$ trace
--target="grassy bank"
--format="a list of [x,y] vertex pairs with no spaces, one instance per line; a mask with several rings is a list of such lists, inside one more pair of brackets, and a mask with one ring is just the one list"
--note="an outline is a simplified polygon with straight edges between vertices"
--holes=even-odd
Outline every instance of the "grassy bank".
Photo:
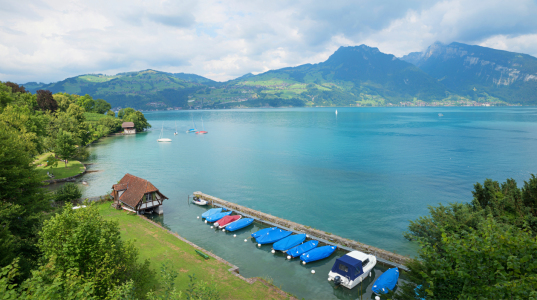
[[51,168],[46,166],[46,158],[53,153],[45,153],[39,156],[34,162],[37,166],[36,168],[40,175],[45,176],[48,180],[47,172],[54,174],[54,178],[49,179],[61,179],[71,177],[81,173],[84,171],[84,166],[81,162],[74,160],[68,161],[67,167],[63,161],[59,161],[56,167]]
[[176,288],[183,291],[188,287],[189,279],[188,275],[195,274],[197,278],[211,283],[216,283],[222,299],[288,299],[288,297],[280,294],[274,288],[270,288],[258,281],[250,284],[228,272],[229,266],[212,258],[205,260],[195,252],[195,248],[177,238],[163,229],[153,225],[136,215],[130,215],[125,212],[113,209],[110,202],[99,204],[99,209],[102,216],[107,219],[118,220],[122,236],[125,240],[136,239],[135,243],[140,252],[140,259],[150,258],[152,268],[158,270],[164,260],[169,260],[173,268],[180,273],[176,281]]

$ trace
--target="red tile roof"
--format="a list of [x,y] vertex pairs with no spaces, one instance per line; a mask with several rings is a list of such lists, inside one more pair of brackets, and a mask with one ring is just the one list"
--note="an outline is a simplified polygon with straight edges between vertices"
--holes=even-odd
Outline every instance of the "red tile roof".
[[145,193],[157,192],[162,199],[168,199],[167,197],[160,193],[158,189],[152,184],[148,181],[139,177],[130,174],[126,174],[119,182],[111,187],[116,191],[125,190],[120,197],[119,200],[128,205],[134,208],[138,205]]

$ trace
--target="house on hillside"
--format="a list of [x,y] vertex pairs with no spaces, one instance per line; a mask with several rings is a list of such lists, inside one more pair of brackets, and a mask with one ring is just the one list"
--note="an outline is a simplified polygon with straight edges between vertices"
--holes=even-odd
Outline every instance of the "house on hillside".
[[122,128],[124,129],[123,133],[126,134],[135,134],[136,132],[135,126],[133,122],[123,122],[122,124]]
[[168,198],[161,193],[155,186],[148,181],[139,177],[127,173],[118,183],[112,186],[113,191],[112,196],[114,199],[116,208],[120,208],[141,214],[148,212],[158,212],[159,214],[163,214],[163,210],[161,206],[164,200]]

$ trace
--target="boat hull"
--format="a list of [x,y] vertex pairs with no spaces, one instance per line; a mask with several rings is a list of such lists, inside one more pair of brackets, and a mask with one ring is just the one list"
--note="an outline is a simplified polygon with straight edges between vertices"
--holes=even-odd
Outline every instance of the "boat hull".
[[399,276],[399,272],[398,268],[391,268],[382,274],[374,283],[372,289],[373,292],[378,295],[387,294],[388,292],[393,290],[397,284],[397,283]]
[[282,251],[284,252],[296,246],[301,244],[306,238],[306,234],[299,234],[297,235],[291,235],[273,244],[273,249],[277,251]]
[[269,231],[265,234],[256,238],[256,242],[261,245],[266,244],[270,244],[278,241],[292,234],[292,232],[291,231],[287,231],[280,229],[275,229],[277,230],[273,230]]
[[251,234],[252,237],[255,238],[256,238],[263,235],[272,230],[276,230],[279,228],[275,227],[270,227],[272,228],[268,228],[262,229],[256,232]]
[[168,138],[162,138],[157,140],[159,142],[171,142],[172,140]]
[[[363,256],[363,259],[367,258],[369,261],[366,266],[364,266],[362,270],[364,272],[351,281],[349,277],[333,271],[333,269],[329,272],[328,277],[328,281],[334,281],[336,276],[340,276],[341,282],[338,284],[348,289],[352,289],[360,283],[368,276],[375,266],[377,261],[375,255],[370,255],[360,252]],[[360,251],[352,251],[354,252],[358,252]],[[337,264],[337,259],[336,262]]]
[[231,232],[234,231],[241,229],[253,223],[254,219],[252,218],[244,218],[227,225],[225,228],[226,230]]
[[216,222],[226,216],[230,215],[233,212],[229,211],[226,211],[228,212],[223,212],[216,214],[214,214],[206,218],[207,222],[212,222],[210,223]]
[[305,263],[307,263],[323,259],[329,257],[337,248],[336,246],[326,245],[328,246],[319,247],[304,253],[300,256],[300,260],[304,262]]
[[217,222],[214,225],[221,229],[230,224],[238,220],[240,220],[242,216],[238,215],[234,215],[236,216],[226,216],[221,219]]
[[202,218],[206,218],[214,214],[216,214],[222,212],[223,208],[215,208],[211,209],[205,212],[201,215]]
[[290,249],[285,252],[293,258],[298,257],[304,253],[309,251],[317,247],[319,242],[314,240],[311,240],[307,242]]

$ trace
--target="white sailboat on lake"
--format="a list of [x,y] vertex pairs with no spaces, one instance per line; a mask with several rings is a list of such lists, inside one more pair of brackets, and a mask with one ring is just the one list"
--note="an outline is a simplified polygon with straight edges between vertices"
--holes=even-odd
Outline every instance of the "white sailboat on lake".
[[172,140],[168,138],[163,138],[163,126],[162,124],[161,134],[160,132],[159,139],[156,141],[161,142],[171,142]]

